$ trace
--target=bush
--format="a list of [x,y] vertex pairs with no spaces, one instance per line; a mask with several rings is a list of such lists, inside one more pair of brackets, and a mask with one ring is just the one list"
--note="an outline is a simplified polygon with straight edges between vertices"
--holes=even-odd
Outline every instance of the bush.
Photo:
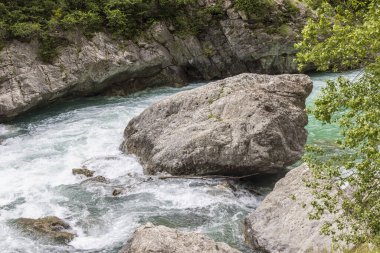
[[127,26],[126,22],[127,18],[125,14],[120,10],[116,9],[114,10],[110,10],[108,9],[106,10],[107,26],[110,30],[118,35],[122,35],[124,32],[126,26]]
[[90,12],[92,11],[86,12],[76,10],[71,13],[67,13],[61,21],[61,23],[62,27],[66,30],[76,30],[80,29],[86,33],[90,33],[100,29],[101,27],[102,20],[100,16],[96,13]]
[[270,15],[274,8],[275,4],[274,0],[236,0],[235,4],[237,8],[237,9],[245,11],[251,18],[259,20],[264,20]]
[[23,41],[29,41],[34,38],[38,38],[41,32],[42,32],[41,25],[37,23],[23,22],[13,24],[10,28],[11,33],[14,37]]

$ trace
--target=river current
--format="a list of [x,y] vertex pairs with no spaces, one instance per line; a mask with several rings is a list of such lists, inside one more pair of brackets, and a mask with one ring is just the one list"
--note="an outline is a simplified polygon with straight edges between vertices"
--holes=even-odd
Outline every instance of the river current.
[[[236,184],[237,191],[225,186],[221,180],[185,180],[179,179],[161,180],[155,177],[144,176],[141,165],[134,156],[122,154],[119,148],[123,138],[123,131],[129,120],[140,113],[152,103],[177,92],[191,89],[204,85],[200,83],[180,88],[160,88],[150,89],[122,98],[111,98],[97,97],[76,99],[57,103],[43,109],[31,112],[9,124],[0,124],[0,139],[4,139],[0,147],[0,253],[37,253],[57,252],[116,253],[127,241],[138,226],[147,222],[164,225],[186,231],[195,231],[205,233],[219,241],[223,241],[245,252],[250,252],[244,244],[243,231],[244,217],[258,206],[263,199],[262,195],[254,194],[249,190],[251,186]],[[57,216],[68,222],[77,236],[68,246],[51,245],[25,237],[9,225],[10,220],[21,217],[38,218],[46,216]],[[310,117],[308,128],[309,132],[309,142],[321,145],[331,145],[333,140],[338,134],[338,129],[333,126],[322,125]],[[72,169],[85,166],[110,180],[108,184],[82,182],[83,178],[72,175]],[[327,79],[336,78],[338,74],[311,74],[314,84],[314,90],[306,102],[310,106]],[[256,184],[256,192],[269,192],[269,188]],[[112,196],[113,189],[123,189],[122,195]],[[357,71],[343,74],[351,78],[356,77]]]

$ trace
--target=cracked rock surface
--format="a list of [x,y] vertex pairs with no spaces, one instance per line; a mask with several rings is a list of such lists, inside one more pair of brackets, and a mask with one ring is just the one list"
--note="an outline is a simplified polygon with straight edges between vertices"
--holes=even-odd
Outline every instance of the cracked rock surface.
[[305,100],[312,90],[312,83],[309,77],[305,75],[279,75],[275,76],[252,74],[242,74],[237,76],[214,82],[198,88],[173,95],[148,107],[143,113],[131,120],[125,130],[122,150],[137,155],[140,159],[146,173],[153,174],[160,172],[167,172],[173,175],[231,175],[240,176],[256,174],[275,173],[292,164],[301,158],[307,137],[307,132],[304,128],[308,121],[305,110]]
[[305,163],[287,173],[285,177],[276,183],[274,190],[269,194],[255,211],[248,215],[245,221],[245,236],[247,241],[255,248],[264,252],[283,253],[306,252],[340,252],[332,249],[334,245],[331,238],[320,233],[322,227],[324,223],[333,221],[336,217],[330,214],[324,214],[320,220],[311,220],[308,215],[313,209],[310,204],[314,198],[310,188],[306,187],[305,181],[311,178],[311,172]]
[[135,232],[131,240],[119,253],[146,253],[150,252],[171,253],[241,253],[240,251],[232,248],[224,242],[216,242],[207,236],[198,233],[190,232],[183,232],[163,226],[154,226],[151,222],[138,228]]

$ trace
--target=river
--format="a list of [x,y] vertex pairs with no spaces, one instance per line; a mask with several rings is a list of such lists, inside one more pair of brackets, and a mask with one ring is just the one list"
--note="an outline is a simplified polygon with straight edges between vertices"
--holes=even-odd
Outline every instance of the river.
[[[246,252],[250,251],[244,244],[242,234],[244,217],[259,205],[263,197],[253,195],[245,185],[236,185],[238,189],[234,192],[217,180],[161,180],[144,176],[141,165],[135,157],[121,153],[119,149],[123,136],[123,131],[129,120],[140,113],[152,103],[177,92],[195,88],[204,84],[200,83],[180,88],[157,88],[139,92],[123,98],[110,98],[98,97],[75,99],[58,103],[29,113],[9,124],[0,124],[0,139],[4,139],[0,149],[0,252],[5,253],[85,252],[90,253],[101,252],[116,253],[140,224],[151,222],[181,229],[206,233],[216,240],[223,241]],[[9,220],[21,217],[38,218],[45,216],[58,216],[70,224],[77,236],[68,246],[51,245],[24,237],[9,225]],[[309,142],[321,145],[332,145],[332,141],[339,133],[335,126],[323,126],[310,117],[308,128],[309,132]],[[73,169],[84,165],[110,180],[110,184],[82,183],[83,178],[71,175]],[[336,78],[337,74],[311,74],[314,84],[314,89],[307,101],[309,107],[329,78]],[[112,196],[112,189],[126,187],[122,194],[116,197]],[[256,185],[259,191],[268,192],[268,187]],[[357,72],[344,73],[348,77],[355,77]]]

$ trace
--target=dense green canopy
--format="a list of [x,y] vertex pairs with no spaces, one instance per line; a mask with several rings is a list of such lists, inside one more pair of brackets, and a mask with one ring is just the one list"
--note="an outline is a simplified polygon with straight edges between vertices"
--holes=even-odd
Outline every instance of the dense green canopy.
[[339,149],[332,151],[325,152],[319,148],[309,147],[309,153],[305,157],[313,172],[315,178],[309,181],[308,185],[313,188],[316,199],[311,203],[315,207],[311,217],[318,218],[326,212],[339,214],[339,218],[330,223],[326,223],[323,229],[324,233],[332,235],[335,240],[341,240],[358,245],[369,243],[380,247],[380,104],[380,0],[359,1],[355,0],[340,1],[313,1],[317,10],[316,19],[310,19],[303,31],[303,40],[296,46],[300,50],[297,57],[301,68],[307,64],[313,64],[320,70],[336,70],[363,67],[363,72],[354,80],[348,80],[340,77],[336,82],[330,81],[315,104],[315,108],[311,111],[316,118],[327,124],[334,123],[340,126],[342,137],[337,142]]

